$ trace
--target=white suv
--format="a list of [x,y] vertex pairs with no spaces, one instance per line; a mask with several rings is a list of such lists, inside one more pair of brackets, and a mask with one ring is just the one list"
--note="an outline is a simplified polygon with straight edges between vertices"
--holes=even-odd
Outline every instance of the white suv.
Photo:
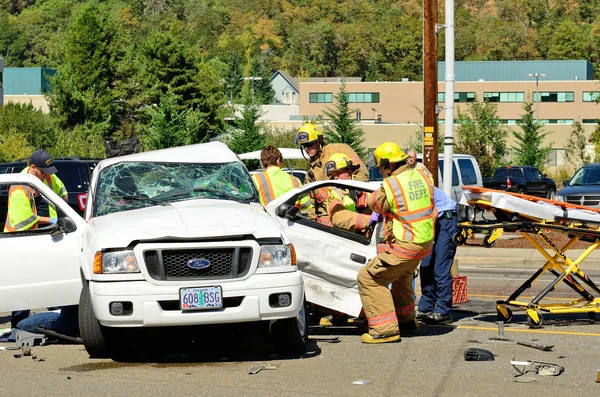
[[237,156],[221,143],[209,143],[142,153],[103,160],[94,171],[83,219],[39,180],[24,174],[0,175],[0,185],[29,185],[59,207],[59,224],[25,232],[0,234],[0,260],[3,276],[0,280],[0,311],[79,304],[80,333],[90,357],[113,357],[129,347],[125,337],[134,328],[237,323],[263,321],[272,323],[270,328],[276,350],[281,353],[302,353],[306,344],[306,318],[302,275],[297,269],[294,249],[279,223],[260,204],[249,174]]

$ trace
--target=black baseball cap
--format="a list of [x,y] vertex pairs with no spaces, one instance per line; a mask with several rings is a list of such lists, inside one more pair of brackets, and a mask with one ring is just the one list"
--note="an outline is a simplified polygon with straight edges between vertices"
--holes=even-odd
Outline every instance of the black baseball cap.
[[53,174],[57,172],[57,169],[53,165],[53,160],[49,153],[44,150],[37,150],[30,156],[29,163],[34,165],[42,170],[46,174]]

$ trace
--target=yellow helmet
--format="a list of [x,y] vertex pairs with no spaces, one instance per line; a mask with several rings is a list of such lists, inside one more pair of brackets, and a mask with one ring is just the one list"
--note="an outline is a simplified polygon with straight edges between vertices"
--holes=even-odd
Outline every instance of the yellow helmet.
[[302,145],[308,144],[312,144],[316,141],[322,139],[323,135],[321,130],[318,126],[314,124],[309,122],[304,124],[299,130],[295,137],[295,143]]
[[375,159],[377,166],[385,165],[388,163],[393,163],[402,161],[408,158],[408,155],[404,153],[398,145],[392,142],[385,142],[377,147],[373,154],[374,154]]
[[327,175],[330,176],[335,172],[342,169],[347,168],[351,171],[357,167],[353,165],[352,160],[346,155],[342,153],[334,153],[329,157],[328,161],[324,164],[324,169]]

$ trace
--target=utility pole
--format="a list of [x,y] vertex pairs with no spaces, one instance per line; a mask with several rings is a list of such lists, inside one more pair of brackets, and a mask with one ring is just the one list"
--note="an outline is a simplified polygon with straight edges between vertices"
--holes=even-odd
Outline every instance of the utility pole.
[[442,174],[443,186],[443,190],[449,197],[453,197],[452,192],[452,174],[453,162],[454,140],[454,99],[455,77],[454,70],[455,62],[454,39],[455,41],[454,16],[454,0],[445,0],[445,96],[444,149],[444,158]]
[[423,60],[424,82],[424,116],[423,155],[423,163],[433,176],[435,186],[438,186],[438,158],[437,141],[438,133],[437,110],[437,97],[438,93],[437,80],[437,66],[438,50],[436,30],[437,12],[437,0],[424,0],[423,4],[424,10]]

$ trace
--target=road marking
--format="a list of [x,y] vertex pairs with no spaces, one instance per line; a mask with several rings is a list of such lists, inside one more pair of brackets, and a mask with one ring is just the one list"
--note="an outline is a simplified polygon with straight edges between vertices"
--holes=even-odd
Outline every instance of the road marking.
[[[518,329],[504,328],[504,332],[530,333],[550,334],[557,335],[566,335],[587,336],[591,336],[596,337],[600,336],[600,333],[578,332],[559,331],[539,330],[532,330]],[[498,332],[498,327],[490,327],[468,326],[464,326],[460,325],[456,326],[448,325],[444,325],[444,327],[449,327],[461,329],[466,329],[481,330]]]
[[[469,292],[468,296],[470,297],[474,297],[495,298],[502,298],[509,299],[504,295],[499,295],[477,294],[470,294]],[[546,301],[573,301],[579,299],[577,298],[564,298],[554,297],[556,298],[550,298],[544,300]],[[532,299],[535,297],[533,296],[519,296],[518,299],[521,300],[527,300]]]

